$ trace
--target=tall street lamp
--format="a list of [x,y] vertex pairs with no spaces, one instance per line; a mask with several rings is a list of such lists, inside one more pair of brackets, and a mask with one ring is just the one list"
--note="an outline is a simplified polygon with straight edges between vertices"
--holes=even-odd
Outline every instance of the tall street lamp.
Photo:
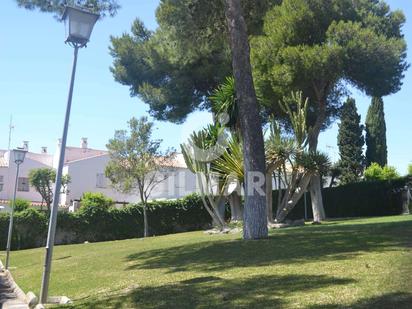
[[65,119],[60,149],[59,160],[56,176],[53,198],[53,203],[50,217],[46,247],[45,261],[40,296],[40,303],[43,304],[47,303],[50,276],[52,260],[53,249],[56,229],[57,217],[60,195],[62,175],[67,136],[74,84],[77,61],[77,57],[79,48],[85,47],[89,41],[93,28],[99,17],[99,15],[83,8],[77,7],[66,6],[63,17],[66,27],[66,43],[74,48],[74,57],[71,78],[67,103]]
[[13,150],[14,161],[17,166],[15,181],[14,192],[11,208],[9,225],[7,242],[6,251],[6,269],[10,268],[9,267],[9,262],[11,245],[13,226],[14,213],[16,197],[17,188],[18,182],[18,178],[20,165],[24,162],[25,156],[27,151],[24,149],[16,148],[18,149]]

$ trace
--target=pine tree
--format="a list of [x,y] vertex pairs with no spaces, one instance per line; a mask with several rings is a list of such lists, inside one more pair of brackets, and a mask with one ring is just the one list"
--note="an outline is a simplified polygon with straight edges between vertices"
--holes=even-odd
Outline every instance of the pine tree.
[[356,104],[354,99],[348,98],[341,111],[341,121],[339,125],[338,142],[340,157],[340,164],[341,172],[340,181],[344,184],[358,181],[363,171],[364,165],[363,147],[364,143],[363,131],[363,127],[360,123],[360,116],[357,112]]
[[387,165],[387,155],[386,132],[386,127],[384,111],[384,104],[382,98],[374,97],[368,110],[366,120],[366,147],[367,145],[366,154],[366,162],[368,167],[374,162],[378,163],[381,167]]

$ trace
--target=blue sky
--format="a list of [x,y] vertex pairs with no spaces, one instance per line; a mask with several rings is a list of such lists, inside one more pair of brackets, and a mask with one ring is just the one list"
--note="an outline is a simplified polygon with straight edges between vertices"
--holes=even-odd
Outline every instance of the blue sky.
[[[12,147],[20,146],[23,140],[28,140],[32,151],[39,151],[41,146],[47,146],[50,152],[54,152],[57,139],[61,136],[73,50],[64,43],[64,25],[58,22],[50,15],[17,8],[14,0],[7,0],[1,5],[0,18],[0,149],[6,149],[8,144],[8,128],[10,115],[13,115],[13,124]],[[122,7],[116,18],[106,18],[96,24],[90,43],[87,48],[80,51],[68,140],[68,145],[79,146],[81,137],[88,137],[90,147],[103,149],[109,138],[113,136],[114,130],[126,128],[126,123],[132,116],[139,117],[147,114],[147,107],[136,99],[130,97],[128,88],[115,82],[109,68],[113,60],[109,53],[110,35],[118,36],[128,31],[133,20],[139,16],[151,30],[156,28],[155,11],[159,0],[119,0]],[[412,72],[408,70],[402,90],[394,95],[384,98],[387,126],[387,133],[389,156],[389,164],[394,165],[402,173],[406,173],[406,166],[412,162],[412,103]],[[198,129],[211,120],[209,113],[196,112],[188,117],[187,121],[181,126],[165,122],[156,122],[155,136],[164,140],[164,146],[177,148],[193,130]],[[321,134],[319,145],[321,149],[327,151],[332,159],[338,159],[338,150],[336,144],[337,124]],[[403,9],[408,20],[404,30],[408,45],[412,46],[412,2],[403,0],[389,0],[390,7]],[[354,90],[353,94],[363,121],[371,99]],[[412,64],[412,55],[407,58]]]

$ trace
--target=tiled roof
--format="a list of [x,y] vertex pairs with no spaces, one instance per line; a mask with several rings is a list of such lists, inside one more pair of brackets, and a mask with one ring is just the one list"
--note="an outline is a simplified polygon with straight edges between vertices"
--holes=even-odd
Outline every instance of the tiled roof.
[[41,154],[29,152],[26,154],[27,158],[28,158],[34,161],[37,161],[45,165],[52,166],[53,164],[53,155],[49,154]]
[[[101,156],[108,155],[108,151],[87,148],[73,147],[66,147],[65,158],[65,164],[75,161],[83,160]],[[53,166],[53,155],[49,154],[43,154],[28,152],[26,156],[32,160],[37,161],[49,166]],[[162,164],[169,165],[172,167],[179,168],[185,168],[187,167],[185,163],[183,155],[178,152],[174,158],[173,162],[165,162]],[[1,149],[0,151],[0,167],[8,167],[8,163],[4,156],[4,151],[3,154]]]
[[70,162],[97,156],[103,155],[109,153],[106,151],[87,148],[71,147],[66,147],[65,156],[65,163],[69,163]]
[[183,154],[180,153],[176,153],[176,154],[173,161],[172,166],[172,167],[179,168],[187,168],[184,158]]

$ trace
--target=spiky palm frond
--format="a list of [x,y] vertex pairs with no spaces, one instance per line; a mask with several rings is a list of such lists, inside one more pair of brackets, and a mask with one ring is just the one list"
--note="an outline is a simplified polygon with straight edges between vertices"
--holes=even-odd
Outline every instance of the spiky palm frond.
[[313,152],[309,152],[305,151],[306,152],[299,153],[296,157],[296,162],[298,166],[311,173],[317,173],[315,174],[325,175],[330,168],[331,164],[329,157],[325,154],[321,152],[317,151]]
[[274,120],[270,127],[270,133],[268,138],[265,142],[265,150],[266,160],[267,164],[275,167],[281,166],[287,163],[287,161],[291,162],[294,158],[299,150],[293,138],[282,137],[280,127]]
[[235,136],[231,136],[228,142],[226,150],[220,157],[213,162],[213,170],[219,174],[226,182],[230,182],[236,180],[243,184],[244,180],[244,166],[242,146],[241,142]]
[[308,133],[311,129],[307,127],[306,118],[307,120],[308,99],[307,97],[304,101],[302,91],[292,92],[290,96],[285,96],[281,102],[280,100],[280,106],[283,110],[289,117],[295,137],[296,143],[304,148],[306,146]]
[[212,94],[209,98],[212,103],[212,110],[216,116],[227,114],[230,118],[224,121],[217,119],[221,122],[225,122],[224,125],[232,129],[237,129],[238,123],[238,106],[236,98],[235,87],[235,79],[231,76],[226,78],[225,82],[215,89]]
[[193,172],[205,172],[205,164],[208,164],[212,162],[224,152],[227,144],[227,135],[224,128],[218,124],[213,125],[209,125],[205,128],[197,132],[193,132],[190,136],[188,142],[184,144],[181,144],[181,150],[188,168]]

